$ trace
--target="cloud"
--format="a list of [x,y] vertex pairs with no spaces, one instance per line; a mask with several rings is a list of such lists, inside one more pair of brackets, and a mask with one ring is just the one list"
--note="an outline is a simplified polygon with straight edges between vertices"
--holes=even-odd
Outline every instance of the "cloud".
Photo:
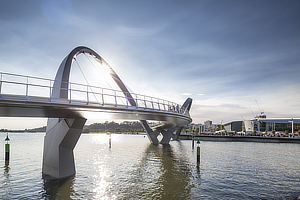
[[189,93],[181,93],[181,95],[188,96],[192,94]]

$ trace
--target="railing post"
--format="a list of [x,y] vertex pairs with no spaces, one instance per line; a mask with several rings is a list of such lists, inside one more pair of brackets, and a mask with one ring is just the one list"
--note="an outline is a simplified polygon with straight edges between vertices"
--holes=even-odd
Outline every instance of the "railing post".
[[51,104],[51,87],[52,89],[51,84],[52,80],[50,80],[49,83],[50,83],[49,92],[49,98]]
[[104,106],[104,100],[103,87],[102,90],[102,106]]
[[26,100],[28,97],[28,77],[27,75],[27,79],[26,90]]
[[114,91],[115,95],[115,105],[117,108],[117,98],[116,91]]
[[136,107],[138,107],[138,97],[136,93]]
[[1,94],[2,91],[2,75],[3,75],[1,71],[1,75],[0,86],[0,96],[2,93]]
[[128,96],[129,96],[127,92],[125,93],[126,95],[125,96],[126,106],[128,109],[128,103],[130,103],[130,100]]
[[69,103],[73,102],[72,101],[72,95],[71,97],[72,92],[71,85],[72,85],[69,81],[69,90],[70,96]]
[[158,107],[160,111],[159,99],[157,99],[158,103]]
[[89,86],[85,86],[87,87],[86,94],[86,100],[87,106],[89,101],[88,87]]
[[147,108],[146,99],[145,101],[145,97],[144,95],[144,100],[145,108]]
[[152,109],[154,109],[153,98],[151,97]]

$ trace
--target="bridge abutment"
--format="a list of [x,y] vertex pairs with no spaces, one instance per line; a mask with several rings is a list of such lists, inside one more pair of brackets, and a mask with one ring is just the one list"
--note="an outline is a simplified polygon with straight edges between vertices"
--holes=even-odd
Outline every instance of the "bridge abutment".
[[83,127],[86,121],[84,118],[78,119],[64,118],[66,119],[53,118],[49,118],[46,133],[44,140],[44,146],[43,165],[42,170],[43,174],[47,174],[54,178],[61,178],[70,176],[75,174],[75,164],[73,150],[82,132]]

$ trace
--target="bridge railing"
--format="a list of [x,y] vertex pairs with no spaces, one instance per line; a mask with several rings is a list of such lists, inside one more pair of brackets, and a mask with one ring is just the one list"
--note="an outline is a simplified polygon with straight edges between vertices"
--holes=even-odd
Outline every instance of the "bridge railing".
[[[16,99],[24,99],[30,101],[35,100],[52,103],[79,104],[91,106],[122,107],[134,107],[153,110],[157,110],[167,112],[176,113],[189,116],[189,113],[177,103],[162,99],[145,95],[133,93],[125,94],[122,91],[77,83],[65,82],[68,86],[68,88],[55,88],[53,87],[55,80],[48,79],[30,76],[27,76],[9,73],[0,72],[0,98],[11,96]],[[66,90],[68,91],[68,99],[55,98],[52,96],[52,92],[57,89]],[[131,106],[129,102],[135,101],[136,106]],[[132,99],[127,98],[131,95]]]

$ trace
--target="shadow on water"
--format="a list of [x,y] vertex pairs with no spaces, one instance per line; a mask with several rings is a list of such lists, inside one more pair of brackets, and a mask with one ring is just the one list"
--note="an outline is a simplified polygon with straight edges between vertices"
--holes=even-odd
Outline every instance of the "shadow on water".
[[191,168],[190,168],[187,160],[180,156],[178,154],[171,145],[158,145],[148,144],[150,145],[146,148],[142,158],[132,175],[130,182],[135,184],[127,189],[131,191],[125,191],[124,193],[129,195],[124,198],[135,198],[137,197],[145,199],[186,199],[190,198],[191,187]]
[[74,185],[75,175],[68,177],[60,179],[54,179],[46,175],[43,175],[43,186],[44,190],[42,196],[43,199],[71,199],[71,196],[75,193],[74,190]]

